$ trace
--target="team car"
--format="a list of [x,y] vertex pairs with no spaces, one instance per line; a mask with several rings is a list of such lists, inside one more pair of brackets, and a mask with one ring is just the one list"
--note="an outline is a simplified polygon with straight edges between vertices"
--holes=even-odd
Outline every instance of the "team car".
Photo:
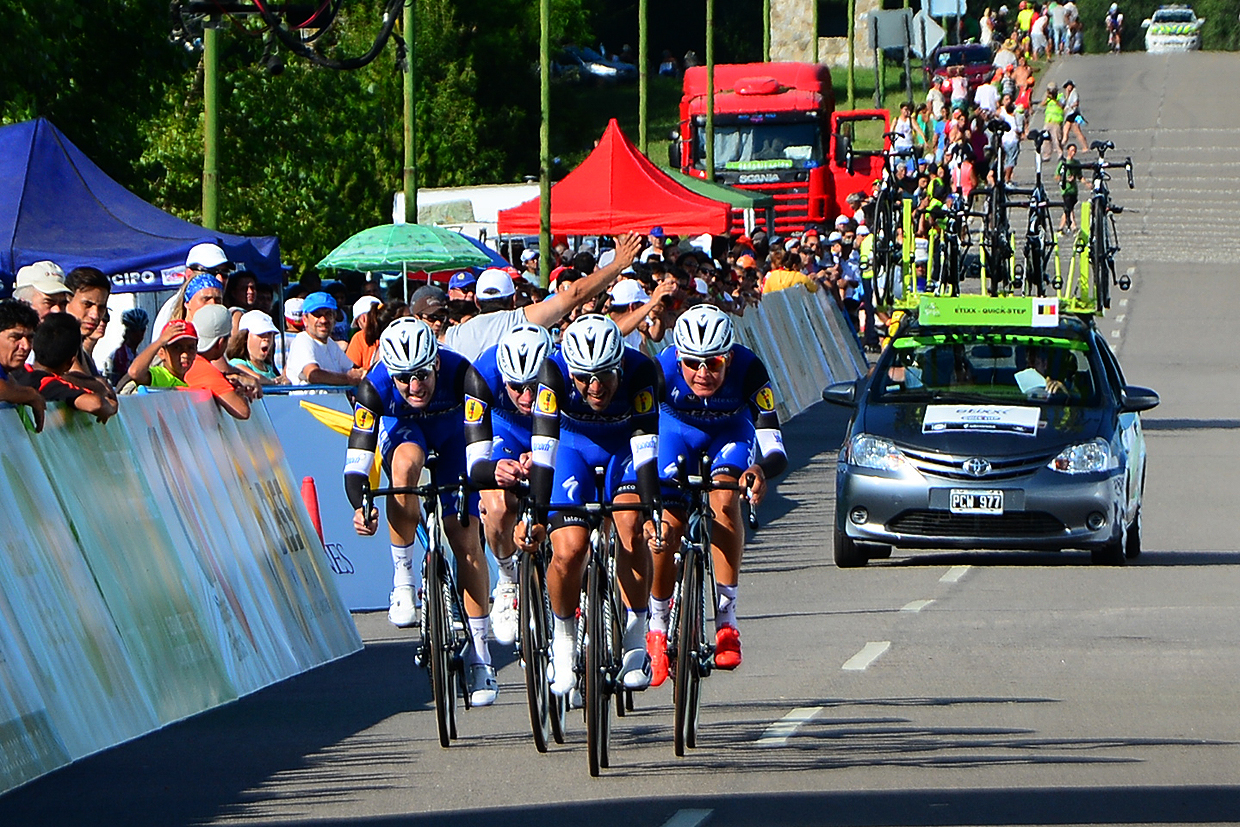
[[1184,5],[1161,6],[1151,18],[1143,21],[1142,28],[1146,28],[1145,41],[1146,51],[1152,53],[1182,51],[1196,51],[1201,49],[1201,30],[1205,20],[1197,17],[1191,7]]
[[1147,388],[1128,385],[1117,359],[1090,318],[1058,313],[1057,299],[922,296],[919,309],[910,312],[867,376],[825,388],[824,400],[854,409],[837,465],[834,559],[838,567],[864,566],[868,560],[889,557],[894,546],[906,549],[964,549],[1089,550],[1094,564],[1120,565],[1139,554],[1146,454],[1139,413],[1158,405],[1159,395]]

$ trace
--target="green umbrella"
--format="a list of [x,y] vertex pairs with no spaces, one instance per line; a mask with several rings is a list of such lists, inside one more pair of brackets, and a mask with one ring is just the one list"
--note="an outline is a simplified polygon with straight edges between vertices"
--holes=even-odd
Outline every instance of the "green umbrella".
[[[354,235],[345,241],[318,263],[317,267],[384,272],[401,272],[404,277],[410,269],[433,271],[488,266],[492,261],[460,234],[439,227],[415,224],[389,224],[370,228]],[[408,290],[407,277],[404,284]]]

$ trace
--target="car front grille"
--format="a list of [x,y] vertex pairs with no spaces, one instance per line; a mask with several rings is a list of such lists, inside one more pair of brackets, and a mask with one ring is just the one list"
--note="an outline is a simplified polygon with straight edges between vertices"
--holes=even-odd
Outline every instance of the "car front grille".
[[1065,532],[1064,524],[1046,512],[1011,512],[999,515],[970,515],[954,514],[944,511],[920,510],[909,510],[901,513],[886,526],[889,532],[910,536],[941,537],[1016,538],[1052,536]]
[[985,457],[991,464],[991,471],[979,478],[965,472],[962,467],[964,462],[976,455],[959,456],[912,450],[900,445],[901,451],[919,472],[948,479],[973,480],[981,479],[985,481],[1010,479],[1033,473],[1049,464],[1058,452],[1002,457]]

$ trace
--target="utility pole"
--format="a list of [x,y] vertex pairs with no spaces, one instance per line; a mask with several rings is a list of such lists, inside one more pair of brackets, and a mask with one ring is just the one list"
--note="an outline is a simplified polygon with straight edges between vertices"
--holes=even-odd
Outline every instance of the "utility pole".
[[812,46],[812,62],[815,64],[819,63],[819,5],[817,0],[813,0],[812,5],[812,20],[811,24]]
[[706,0],[706,27],[705,38],[707,94],[706,107],[705,142],[705,180],[711,182],[715,180],[714,125],[714,51],[713,20],[714,0]]
[[641,152],[648,155],[648,121],[647,117],[648,99],[648,0],[639,0],[638,6],[639,26],[638,50],[639,86],[639,139],[638,144]]
[[201,221],[204,228],[215,230],[219,225],[218,196],[219,93],[218,73],[219,69],[219,18],[214,16],[207,20],[203,30],[204,102],[204,159]]
[[540,287],[548,288],[551,265],[551,199],[550,172],[551,164],[550,141],[550,0],[540,0],[540,96],[541,106],[540,135],[540,171],[539,175],[540,197],[539,270]]
[[415,108],[417,83],[416,68],[416,0],[404,0],[402,24],[406,47],[406,64],[403,82],[404,116],[403,130],[404,144],[403,185],[405,208],[405,219],[407,223],[418,223],[416,152],[417,138],[416,107]]
[[763,0],[763,63],[771,63],[771,0]]
[[856,17],[855,0],[848,0],[847,12],[848,22],[848,35],[847,44],[848,58],[847,81],[847,93],[848,109],[855,109],[855,27]]

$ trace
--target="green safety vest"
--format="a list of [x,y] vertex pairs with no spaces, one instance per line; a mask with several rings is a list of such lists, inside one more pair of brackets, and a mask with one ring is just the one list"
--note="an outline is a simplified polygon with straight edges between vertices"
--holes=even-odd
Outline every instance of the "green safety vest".
[[1064,119],[1064,108],[1057,98],[1048,98],[1045,105],[1045,123],[1062,123]]

